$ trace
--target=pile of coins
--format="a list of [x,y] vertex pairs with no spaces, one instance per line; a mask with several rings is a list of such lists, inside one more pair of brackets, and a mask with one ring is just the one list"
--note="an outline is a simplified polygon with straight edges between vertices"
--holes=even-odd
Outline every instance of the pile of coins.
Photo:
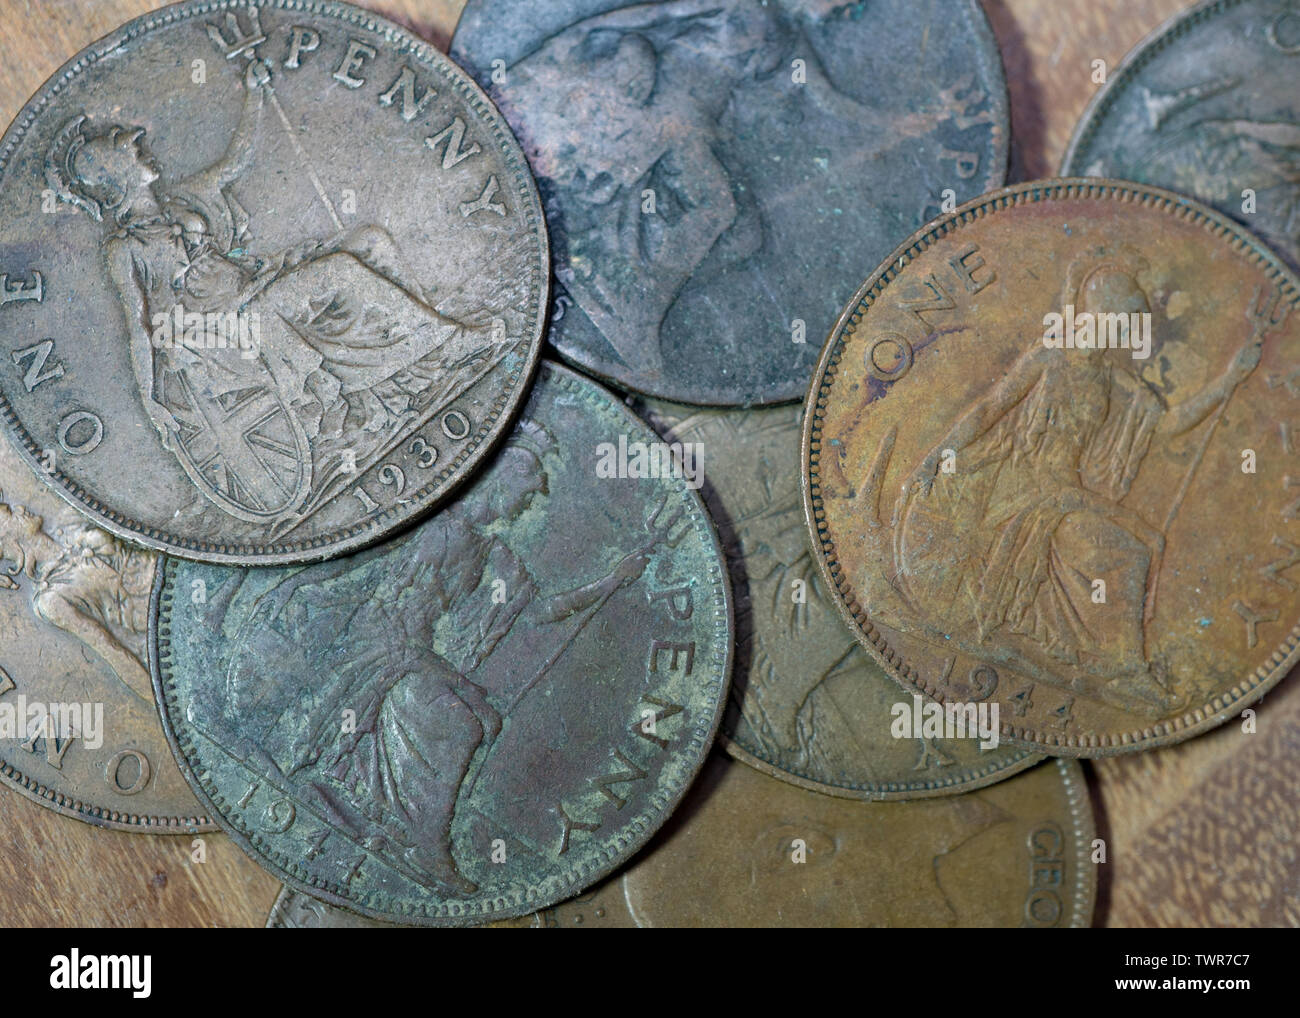
[[[1139,46],[1093,98],[1058,177],[1005,186],[1010,136],[1006,81],[993,35],[977,0],[468,0],[447,56],[380,15],[330,0],[188,0],[131,22],[71,59],[30,101],[0,141],[0,781],[50,808],[103,828],[193,835],[220,829],[284,885],[269,926],[1092,925],[1100,843],[1079,758],[1144,752],[1241,717],[1300,658],[1300,522],[1291,419],[1300,388],[1300,125],[1296,110],[1300,12],[1268,0],[1199,3]],[[192,68],[193,91],[158,91],[149,68]]]

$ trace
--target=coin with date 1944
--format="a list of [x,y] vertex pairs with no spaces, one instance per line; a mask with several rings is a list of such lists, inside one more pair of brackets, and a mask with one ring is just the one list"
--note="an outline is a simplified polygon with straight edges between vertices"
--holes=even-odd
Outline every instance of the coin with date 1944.
[[168,558],[160,573],[152,622],[154,683],[165,727],[186,777],[217,821],[260,863],[293,888],[374,918],[432,925],[469,925],[524,915],[576,894],[626,861],[668,816],[700,767],[711,745],[725,698],[734,637],[725,560],[702,502],[682,475],[608,477],[603,469],[609,449],[654,442],[654,433],[604,389],[561,366],[545,364],[519,422],[498,454],[463,495],[418,527],[366,552],[302,568],[241,570]]

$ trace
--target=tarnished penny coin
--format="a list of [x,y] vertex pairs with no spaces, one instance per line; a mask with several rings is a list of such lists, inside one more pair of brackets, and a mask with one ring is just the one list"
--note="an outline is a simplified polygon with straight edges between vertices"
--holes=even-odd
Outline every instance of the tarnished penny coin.
[[0,440],[0,780],[47,807],[99,826],[152,833],[187,832],[213,829],[176,766],[156,714],[146,655],[149,602],[156,568],[156,554],[128,546],[90,524],[50,493],[6,443]]
[[462,482],[508,424],[524,397],[538,351],[548,292],[548,245],[535,185],[508,126],[473,82],[439,53],[401,28],[350,5],[309,0],[203,1],[169,7],[129,23],[67,63],[24,108],[0,142],[0,416],[23,457],[65,498],[102,527],[145,546],[211,562],[268,564],[323,559],[373,542],[426,511]]
[[855,642],[828,595],[809,544],[799,487],[800,408],[795,406],[740,410],[697,410],[660,401],[643,401],[635,406],[669,440],[680,445],[684,461],[703,468],[703,492],[727,556],[736,606],[736,653],[730,703],[721,727],[730,753],[771,775],[825,793],[865,799],[908,799],[966,791],[1007,777],[1041,759],[1023,747],[1000,743],[997,725],[988,727],[983,748],[975,725],[961,738],[924,737],[920,732],[894,735],[899,706],[914,715],[913,699]]
[[1195,5],[1160,28],[1131,52],[1095,96],[1077,127],[1063,163],[1062,174],[1130,179],[1183,192],[1207,203],[1256,232],[1295,268],[1300,268],[1300,7],[1277,0],[1211,0]]
[[565,359],[626,389],[698,405],[751,405],[800,398],[820,342],[866,270],[933,214],[1003,183],[1008,145],[1008,104],[998,51],[982,10],[974,0],[667,0],[647,3],[624,0],[469,0],[452,41],[451,54],[487,88],[520,138],[541,187],[555,252],[556,297],[549,339]]
[[167,559],[156,592],[154,679],[167,733],[190,781],[217,819],[252,856],[290,886],[373,917],[437,925],[468,925],[534,911],[577,893],[628,859],[669,814],[706,756],[722,709],[730,666],[732,622],[724,559],[703,504],[680,474],[609,471],[610,457],[654,443],[654,433],[606,391],[564,368],[547,366],[508,442],[465,494],[415,530],[359,555],[301,569],[239,570]]
[[[924,802],[861,804],[798,789],[715,755],[678,811],[631,866],[593,890],[533,917],[532,925],[556,928],[659,926],[766,926],[1085,927],[1091,925],[1095,896],[1095,870],[1090,858],[1095,831],[1082,770],[1075,761],[1054,760],[977,792]],[[281,896],[267,925],[307,927],[361,925],[357,917],[299,896]]]
[[1004,736],[1062,755],[1104,755],[1175,742],[1219,724],[1261,696],[1300,656],[1300,593],[1295,576],[1300,532],[1295,481],[1300,455],[1291,421],[1300,405],[1300,284],[1281,261],[1245,230],[1189,198],[1124,182],[1066,180],[1027,183],[981,198],[915,233],[864,285],[831,334],[811,389],[804,436],[805,506],[824,576],[861,641],[895,678],[942,701],[954,715],[997,707]]

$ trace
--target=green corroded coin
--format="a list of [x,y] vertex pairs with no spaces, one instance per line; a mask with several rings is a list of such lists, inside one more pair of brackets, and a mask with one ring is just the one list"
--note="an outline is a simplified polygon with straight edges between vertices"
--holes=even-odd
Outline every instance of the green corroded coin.
[[667,817],[701,765],[715,731],[727,687],[732,641],[730,595],[722,553],[702,502],[678,471],[609,471],[610,451],[645,448],[656,436],[602,388],[558,366],[547,365],[512,436],[466,494],[417,529],[360,555],[302,568],[239,570],[168,559],[155,590],[151,665],[166,730],[187,777],[212,814],[248,853],[291,887],[374,918],[432,925],[467,925],[525,914],[575,895],[627,860]]
[[894,734],[899,704],[914,716],[913,692],[903,690],[858,645],[828,598],[808,542],[799,489],[800,407],[780,407],[750,410],[706,410],[646,400],[637,407],[666,438],[682,445],[686,460],[701,466],[706,482],[702,490],[723,541],[736,600],[737,640],[734,682],[722,729],[730,754],[778,778],[825,793],[863,799],[911,799],[969,791],[1006,778],[1043,758],[1023,748],[1001,743],[983,749],[979,738],[948,739]]

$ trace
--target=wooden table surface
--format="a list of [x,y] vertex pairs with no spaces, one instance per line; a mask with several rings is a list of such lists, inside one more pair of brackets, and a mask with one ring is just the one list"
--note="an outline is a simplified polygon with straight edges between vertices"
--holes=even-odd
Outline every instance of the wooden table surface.
[[[1178,747],[1087,764],[1100,834],[1107,842],[1107,863],[1100,868],[1099,926],[1300,926],[1300,873],[1296,837],[1300,824],[1294,772],[1300,753],[1300,683],[1292,675],[1257,706],[1257,733],[1247,735],[1237,722]],[[6,926],[261,926],[278,889],[278,884],[220,834],[205,835],[206,862],[195,862],[192,839],[107,832],[50,812],[8,790],[0,789],[0,923]],[[1093,92],[1092,61],[1102,59],[1112,68],[1142,37],[1184,6],[1181,0],[983,0],[1006,64],[1012,100],[1012,179],[1026,179],[1055,173],[1074,125]],[[45,79],[77,51],[130,18],[163,5],[153,0],[7,0],[0,26],[0,122],[8,122]],[[445,50],[464,0],[361,0]]]

